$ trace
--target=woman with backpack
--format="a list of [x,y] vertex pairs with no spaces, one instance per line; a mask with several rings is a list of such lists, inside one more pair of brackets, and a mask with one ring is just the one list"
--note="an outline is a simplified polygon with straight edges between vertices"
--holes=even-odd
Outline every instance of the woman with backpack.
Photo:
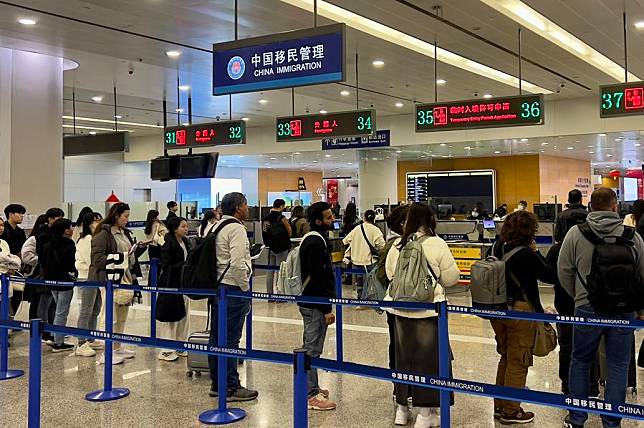
[[[398,292],[401,288],[402,279],[418,273],[403,271],[405,257],[409,257],[411,248],[420,248],[430,268],[433,298],[422,303],[442,302],[447,300],[444,288],[454,286],[460,278],[460,272],[446,243],[435,234],[436,218],[432,209],[425,204],[415,203],[410,206],[402,237],[396,239],[388,253],[385,266],[388,277],[391,281],[385,300],[397,300],[400,296]],[[439,366],[438,341],[438,314],[432,310],[408,310],[386,309],[395,316],[395,369],[400,372],[434,376],[438,376]],[[395,425],[406,425],[410,416],[408,405],[408,398],[412,398],[412,405],[420,409],[414,428],[426,428],[440,425],[439,409],[440,405],[440,391],[403,384],[395,384],[395,392],[397,407],[395,417]],[[422,278],[417,279],[422,283]]]
[[[507,216],[503,225],[499,239],[491,249],[491,254],[500,260],[508,252],[518,249],[512,256],[506,259],[505,270],[507,300],[507,308],[515,311],[544,313],[539,294],[538,281],[553,284],[557,277],[537,248],[534,240],[538,227],[538,221],[533,213],[526,211],[517,211]],[[529,367],[533,365],[533,350],[538,322],[494,318],[490,320],[497,344],[497,351],[501,356],[497,369],[496,384],[521,389],[525,387]],[[519,402],[494,399],[494,417],[504,424],[529,423],[534,419],[534,413],[523,411]]]
[[[343,243],[347,248],[345,252],[344,260],[345,264],[351,263],[354,269],[360,270],[368,273],[378,261],[379,254],[385,248],[385,241],[382,231],[374,224],[376,215],[375,211],[371,210],[366,210],[364,217],[364,221],[356,227],[344,238]],[[356,284],[357,298],[361,299],[364,281],[364,275],[356,275]]]
[[[173,217],[168,222],[169,231],[165,237],[165,241],[161,251],[161,273],[159,281],[159,288],[179,288],[181,283],[181,273],[189,251],[189,243],[186,237],[188,230],[187,220],[180,217]],[[183,295],[158,293],[157,302],[156,319],[159,323],[159,338],[187,342],[189,333],[189,298]],[[159,354],[158,359],[166,361],[176,361],[179,356],[187,357],[187,352],[162,349]]]

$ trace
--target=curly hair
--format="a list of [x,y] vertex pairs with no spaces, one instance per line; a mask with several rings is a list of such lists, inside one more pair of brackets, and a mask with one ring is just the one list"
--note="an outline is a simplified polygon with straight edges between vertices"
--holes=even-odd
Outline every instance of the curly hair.
[[536,233],[538,229],[538,222],[536,217],[532,212],[524,211],[518,211],[509,215],[505,220],[501,232],[501,238],[504,243],[516,245],[530,245],[534,239]]

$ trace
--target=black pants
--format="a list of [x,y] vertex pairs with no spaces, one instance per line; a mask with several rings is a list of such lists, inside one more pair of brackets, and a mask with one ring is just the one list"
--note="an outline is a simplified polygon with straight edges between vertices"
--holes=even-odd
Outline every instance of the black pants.
[[[569,375],[573,345],[573,325],[558,323],[556,326],[558,334],[558,339],[560,348],[559,355],[559,375],[562,385],[561,391],[567,396],[569,393]],[[591,396],[595,396],[599,395],[599,356],[597,356],[589,372],[589,392]]]
[[11,315],[15,315],[16,314],[23,299],[23,291],[20,291],[14,290],[13,294],[10,300],[10,307]]
[[644,368],[644,340],[643,340],[640,347],[639,352],[638,360],[637,364],[640,368]]

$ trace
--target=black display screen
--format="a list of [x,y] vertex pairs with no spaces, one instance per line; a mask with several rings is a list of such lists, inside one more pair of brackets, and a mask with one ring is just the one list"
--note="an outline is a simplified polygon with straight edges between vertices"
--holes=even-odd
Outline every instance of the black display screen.
[[245,122],[241,120],[236,121],[214,122],[210,123],[196,124],[185,126],[168,127],[164,129],[164,149],[173,149],[203,147],[224,145],[245,144],[246,140],[246,135]]
[[335,137],[368,136],[375,135],[376,125],[376,114],[375,110],[355,110],[357,111],[339,112],[334,112],[322,114],[283,117],[277,118],[276,127],[276,138],[278,142],[323,139]]
[[529,95],[460,101],[440,103],[422,104],[416,105],[416,132],[425,132],[482,128],[491,128],[507,126],[540,125],[544,123],[544,103],[542,95]]

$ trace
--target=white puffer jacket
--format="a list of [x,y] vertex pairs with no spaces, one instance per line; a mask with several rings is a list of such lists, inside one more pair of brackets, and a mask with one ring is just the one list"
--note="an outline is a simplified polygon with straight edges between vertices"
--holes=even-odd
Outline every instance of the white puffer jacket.
[[92,235],[86,235],[78,241],[76,245],[75,262],[75,266],[78,272],[78,280],[87,280],[89,274],[89,270],[91,262],[91,249]]

